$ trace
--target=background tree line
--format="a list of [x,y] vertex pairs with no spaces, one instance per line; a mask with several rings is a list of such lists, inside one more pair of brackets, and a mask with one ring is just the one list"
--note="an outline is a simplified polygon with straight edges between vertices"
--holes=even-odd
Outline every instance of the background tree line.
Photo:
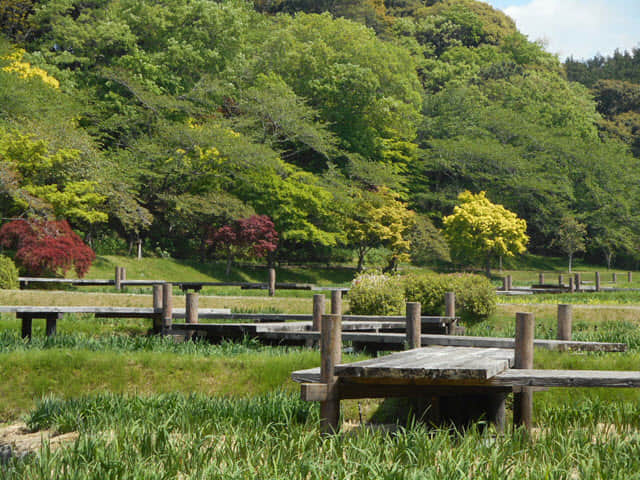
[[[624,107],[635,105],[635,89],[625,86],[623,107],[618,107],[613,92],[594,102],[589,84],[572,83],[571,68],[518,32],[512,20],[483,3],[470,0],[353,0],[309,1],[173,0],[6,0],[0,8],[0,217],[65,219],[99,252],[152,250],[178,257],[211,257],[215,231],[255,216],[268,215],[278,236],[277,249],[268,253],[270,261],[364,262],[371,251],[383,247],[385,265],[392,269],[407,258],[417,263],[451,260],[447,242],[439,231],[462,191],[481,192],[526,220],[530,251],[546,254],[562,253],[556,234],[568,217],[586,226],[586,254],[603,261],[636,262],[640,230],[638,214],[638,171],[633,143],[616,134],[602,134]],[[214,254],[227,258],[224,248]]]

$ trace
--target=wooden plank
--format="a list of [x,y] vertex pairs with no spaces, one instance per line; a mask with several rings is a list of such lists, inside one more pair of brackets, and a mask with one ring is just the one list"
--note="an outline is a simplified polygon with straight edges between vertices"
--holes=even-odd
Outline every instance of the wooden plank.
[[507,369],[513,362],[513,352],[509,350],[448,347],[433,347],[417,349],[390,355],[381,358],[362,361],[336,367],[336,375],[342,377],[420,379],[475,379],[486,380]]
[[540,370],[536,369],[520,370],[513,369],[503,372],[490,380],[490,384],[498,386],[522,386],[545,387],[596,387],[625,388],[640,388],[640,371],[600,371],[578,370]]
[[328,385],[325,383],[303,383],[301,386],[301,399],[304,401],[318,401],[325,402],[328,398]]

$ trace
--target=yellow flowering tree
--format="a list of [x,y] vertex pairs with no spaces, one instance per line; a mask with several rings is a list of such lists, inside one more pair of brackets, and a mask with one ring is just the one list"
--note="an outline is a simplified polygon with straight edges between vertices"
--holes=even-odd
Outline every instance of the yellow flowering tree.
[[39,67],[36,67],[23,60],[25,50],[21,49],[16,49],[10,54],[4,57],[3,60],[8,61],[8,65],[4,66],[2,70],[16,75],[23,79],[39,78],[47,85],[55,89],[58,89],[60,85],[58,80]]
[[493,204],[486,196],[484,191],[477,194],[466,191],[457,196],[461,204],[455,207],[453,214],[444,218],[444,234],[448,241],[454,257],[472,263],[484,262],[488,277],[491,272],[491,259],[496,256],[512,256],[525,252],[529,238],[526,234],[527,225],[525,220],[518,218],[516,214],[497,204]]

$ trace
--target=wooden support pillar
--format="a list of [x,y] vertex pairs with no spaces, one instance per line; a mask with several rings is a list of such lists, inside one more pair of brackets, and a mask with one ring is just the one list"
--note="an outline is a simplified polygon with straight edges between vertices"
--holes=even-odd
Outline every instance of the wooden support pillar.
[[33,317],[30,315],[21,314],[21,333],[23,339],[31,339],[32,335],[32,325]]
[[564,282],[563,276],[564,275],[560,274],[558,276],[558,286],[561,287],[563,286]]
[[507,277],[506,276],[502,278],[503,286],[502,284],[502,289],[503,291],[507,291],[508,289]]
[[418,302],[406,302],[406,342],[409,349],[421,348],[421,304]]
[[121,290],[121,267],[117,266],[115,268],[115,272],[114,276],[115,286],[116,290]]
[[582,288],[582,284],[581,275],[580,273],[576,273],[575,276],[575,287],[576,291],[580,292]]
[[331,290],[331,315],[342,315],[342,290]]
[[325,434],[336,433],[339,429],[340,407],[340,401],[337,382],[335,375],[335,366],[341,362],[342,342],[341,338],[342,334],[341,315],[326,315],[322,316],[321,337],[321,370],[320,372],[321,382],[327,385],[327,395],[325,400],[320,403],[320,409],[321,431]]
[[[199,296],[197,292],[190,293],[192,292],[186,294],[185,311],[185,315],[186,323],[193,324],[197,324],[199,319],[198,318],[198,304]],[[195,330],[190,330],[186,332],[188,339],[192,338],[195,334]]]
[[172,283],[166,283],[162,285],[162,301],[163,299],[162,308],[162,335],[168,334],[172,327],[173,304],[172,291]]
[[596,292],[600,292],[601,288],[601,281],[600,272],[595,272],[595,288]]
[[445,316],[448,317],[455,317],[456,315],[455,300],[455,293],[453,292],[446,292],[445,295]]
[[632,281],[632,273],[630,270],[627,274],[628,279],[628,283],[631,283]]
[[126,267],[120,267],[120,281],[121,283],[127,280]]
[[545,276],[543,272],[539,273],[539,284],[542,285],[543,285],[545,281]]
[[322,323],[322,317],[325,312],[325,294],[313,294],[313,306],[312,329],[314,331],[320,331]]
[[498,393],[494,393],[487,396],[487,420],[492,423],[493,423],[498,433],[503,433],[505,428],[506,418],[506,401],[507,395],[502,392]]
[[[524,313],[518,312],[516,316],[515,357],[514,368],[519,369],[533,369],[535,320],[533,313]],[[533,390],[529,387],[523,387],[514,393],[513,420],[515,427],[524,426],[529,433],[532,426],[533,398]]]
[[163,288],[161,284],[153,284],[153,307],[155,314],[153,320],[153,333],[157,334],[161,333],[162,329],[162,321],[163,299]]
[[614,272],[612,274],[612,281],[614,284],[617,283],[617,274],[618,273]]
[[507,290],[510,291],[511,291],[513,286],[512,281],[512,277],[511,275],[507,275],[506,277],[507,281]]
[[276,273],[275,268],[269,268],[268,275],[268,295],[272,297],[273,296],[275,296],[276,286]]
[[576,291],[574,277],[570,276],[569,279],[569,290],[572,294],[573,293]]
[[48,336],[52,336],[56,334],[57,328],[57,321],[62,315],[58,313],[54,313],[52,314],[47,314],[46,319],[46,335]]
[[572,305],[568,304],[559,304],[557,312],[557,340],[563,340],[570,341],[572,338]]

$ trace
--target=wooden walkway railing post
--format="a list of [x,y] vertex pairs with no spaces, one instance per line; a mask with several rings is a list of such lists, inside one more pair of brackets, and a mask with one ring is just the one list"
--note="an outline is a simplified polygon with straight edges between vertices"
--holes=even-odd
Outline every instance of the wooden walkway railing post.
[[162,297],[163,301],[162,306],[162,335],[168,334],[172,327],[173,303],[172,293],[172,289],[173,285],[170,283],[166,283],[162,285]]
[[406,325],[407,345],[408,349],[415,349],[421,347],[421,304],[418,302],[406,302]]
[[121,267],[117,266],[115,267],[114,280],[116,290],[121,290]]
[[342,290],[331,290],[331,315],[342,315]]
[[630,270],[627,274],[628,279],[628,283],[631,283],[632,281],[632,273]]
[[[514,369],[533,369],[535,320],[533,313],[527,313],[517,312],[516,317],[515,352]],[[514,392],[513,421],[515,427],[524,426],[529,433],[532,426],[533,398],[533,390],[529,387],[523,387]]]
[[321,367],[320,372],[321,382],[327,386],[325,400],[320,402],[320,409],[321,431],[325,434],[336,433],[339,429],[340,407],[340,401],[337,382],[337,378],[335,375],[335,366],[341,363],[342,345],[342,334],[341,315],[332,315],[323,315],[321,330]]
[[268,295],[272,297],[273,296],[275,296],[276,284],[276,273],[275,268],[269,268],[268,275]]
[[314,331],[320,331],[322,323],[322,317],[325,312],[325,294],[313,294],[313,306],[312,329]]
[[[198,312],[199,294],[196,292],[190,292],[186,294],[185,311],[185,317],[186,323],[193,324],[197,324],[199,320],[198,317]],[[187,338],[192,338],[195,334],[195,330],[190,330],[186,332]]]
[[570,341],[572,338],[572,305],[568,304],[559,304],[557,314],[557,339],[559,340]]
[[545,283],[545,274],[541,272],[540,274],[539,272],[539,284],[542,285]]
[[576,291],[574,277],[570,276],[569,279],[569,289],[570,293],[574,293]]
[[162,329],[162,321],[163,299],[163,289],[162,284],[153,284],[153,308],[156,313],[153,319],[153,333],[157,334],[161,333]]
[[614,284],[617,283],[617,274],[618,273],[614,272],[612,274],[612,281]]
[[596,292],[600,292],[601,288],[601,281],[600,272],[595,272],[595,290]]
[[560,274],[558,276],[558,286],[561,287],[562,287],[564,283],[563,276],[564,275]]
[[582,280],[581,273],[576,273],[575,276],[575,290],[579,292],[582,290]]

